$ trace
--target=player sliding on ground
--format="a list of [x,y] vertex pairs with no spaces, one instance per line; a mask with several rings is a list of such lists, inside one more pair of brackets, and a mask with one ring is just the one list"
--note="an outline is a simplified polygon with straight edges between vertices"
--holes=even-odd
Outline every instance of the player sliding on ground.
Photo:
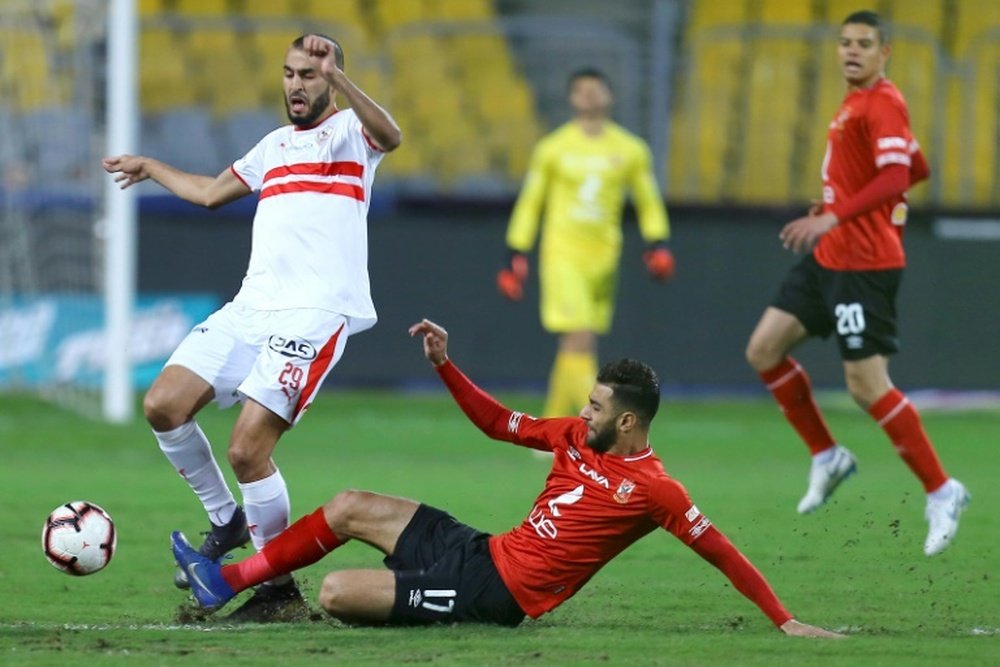
[[659,380],[653,370],[638,361],[623,360],[604,366],[579,417],[539,419],[506,408],[474,384],[447,357],[448,332],[426,319],[410,327],[410,336],[422,335],[424,352],[460,407],[475,425],[491,438],[555,454],[545,487],[523,524],[501,535],[489,535],[460,523],[444,511],[410,500],[357,490],[344,491],[266,544],[261,552],[239,563],[223,565],[196,552],[179,531],[172,534],[172,548],[179,566],[186,572],[199,606],[217,610],[243,589],[314,563],[352,538],[382,550],[388,570],[336,570],[325,577],[318,601],[329,614],[345,622],[408,624],[440,622],[480,622],[516,627],[526,615],[537,619],[575,594],[598,570],[632,543],[658,528],[667,530],[720,570],[786,634],[817,637],[843,636],[795,621],[758,570],[698,509],[680,483],[668,476],[646,439],[660,400]]

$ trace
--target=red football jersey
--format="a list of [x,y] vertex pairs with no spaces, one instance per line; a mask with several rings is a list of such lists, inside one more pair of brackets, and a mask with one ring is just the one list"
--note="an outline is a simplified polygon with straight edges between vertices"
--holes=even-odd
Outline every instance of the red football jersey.
[[669,477],[651,448],[628,457],[597,453],[585,444],[587,428],[580,418],[538,419],[514,412],[509,420],[509,441],[554,453],[553,467],[529,515],[519,527],[490,539],[490,551],[502,579],[523,610],[535,619],[575,594],[601,567],[637,540],[661,526],[690,546],[711,524],[692,502],[682,484]]
[[506,408],[474,384],[450,361],[435,368],[462,410],[478,428],[491,438],[554,452],[553,466],[544,489],[523,524],[504,534],[490,538],[491,556],[504,582],[522,609],[533,618],[549,611],[579,590],[602,566],[635,541],[660,526],[674,534],[728,577],[733,586],[758,606],[778,628],[791,617],[760,572],[695,508],[682,485],[668,476],[650,447],[629,456],[597,453],[586,444],[586,423],[580,418],[537,419]]
[[[854,196],[875,178],[881,168],[895,163],[911,168],[911,184],[920,178],[912,173],[913,157],[920,149],[911,132],[907,106],[899,90],[889,81],[883,78],[870,88],[853,91],[847,95],[829,127],[827,148],[822,167],[824,205],[826,210],[833,210]],[[840,222],[821,238],[814,251],[817,262],[826,268],[836,270],[876,270],[902,268],[905,264],[902,236],[907,217],[906,195],[904,193],[890,198],[871,210]],[[925,164],[921,155],[919,162]]]

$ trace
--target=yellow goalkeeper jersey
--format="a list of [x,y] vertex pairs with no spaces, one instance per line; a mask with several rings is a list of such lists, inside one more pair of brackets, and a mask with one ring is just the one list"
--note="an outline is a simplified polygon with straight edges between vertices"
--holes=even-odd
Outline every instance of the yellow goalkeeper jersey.
[[545,207],[542,256],[552,253],[582,261],[617,261],[622,243],[621,219],[626,189],[630,190],[638,215],[640,233],[647,243],[665,240],[669,237],[669,222],[653,172],[651,155],[646,143],[614,122],[606,122],[598,136],[586,135],[578,123],[570,121],[542,138],[534,150],[524,184],[513,211],[506,237],[508,247],[523,252],[531,250],[538,232],[541,209]]

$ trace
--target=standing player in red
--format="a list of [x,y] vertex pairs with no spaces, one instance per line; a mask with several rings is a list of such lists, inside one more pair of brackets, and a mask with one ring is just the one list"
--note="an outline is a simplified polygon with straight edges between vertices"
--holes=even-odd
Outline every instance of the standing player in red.
[[784,608],[762,575],[696,507],[681,484],[667,475],[648,442],[648,429],[660,403],[659,381],[650,367],[628,359],[604,366],[579,417],[537,419],[506,408],[471,382],[447,357],[447,331],[426,319],[410,327],[410,335],[422,335],[424,352],[467,417],[489,437],[554,454],[552,470],[529,515],[520,526],[494,537],[462,524],[443,511],[409,500],[361,491],[344,491],[268,543],[260,553],[239,563],[224,566],[195,552],[180,533],[172,534],[172,547],[179,566],[187,573],[197,601],[203,608],[216,609],[253,584],[311,564],[352,538],[384,551],[389,570],[336,571],[326,575],[319,602],[331,615],[344,621],[407,624],[438,622],[482,622],[516,626],[527,615],[537,619],[575,594],[601,567],[634,542],[660,527],[671,533],[720,570],[786,634],[819,637],[841,636],[797,621]]
[[897,351],[895,301],[905,262],[901,236],[907,216],[906,189],[929,176],[928,166],[910,129],[908,111],[900,91],[883,75],[890,48],[878,14],[862,10],[847,17],[841,27],[838,52],[848,90],[845,99],[829,127],[827,150],[822,167],[823,203],[784,227],[779,236],[787,250],[808,253],[788,274],[771,306],[766,309],[748,343],[747,358],[775,397],[783,413],[813,453],[808,489],[798,506],[799,513],[814,512],[857,467],[853,454],[834,440],[814,400],[807,374],[788,352],[811,335],[825,337],[836,331],[848,389],[853,399],[877,421],[927,492],[926,517],[930,526],[923,552],[930,557],[946,549],[955,536],[960,516],[970,497],[964,486],[946,474],[911,402],[892,384],[888,374],[888,355]]
[[[392,117],[344,74],[344,55],[338,42],[319,35],[303,35],[290,44],[283,65],[283,87],[289,123],[263,137],[245,156],[214,178],[180,171],[150,157],[125,155],[104,158],[104,167],[124,188],[150,178],[185,200],[211,209],[259,191],[249,265],[238,295],[187,334],[145,396],[144,412],[162,451],[200,500],[212,525],[199,551],[214,560],[251,539],[258,549],[289,525],[288,486],[271,457],[281,436],[303,416],[327,375],[342,357],[348,338],[376,324],[367,268],[367,217],[375,172],[384,155],[401,144],[401,132]],[[239,507],[195,418],[198,412],[213,400],[221,407],[243,403],[229,442],[228,458],[239,484],[245,508]],[[260,587],[254,597],[229,617],[235,621],[267,621],[306,606],[294,582],[287,576]],[[176,573],[175,585],[186,588],[184,572]],[[352,108],[338,109],[338,93]]]

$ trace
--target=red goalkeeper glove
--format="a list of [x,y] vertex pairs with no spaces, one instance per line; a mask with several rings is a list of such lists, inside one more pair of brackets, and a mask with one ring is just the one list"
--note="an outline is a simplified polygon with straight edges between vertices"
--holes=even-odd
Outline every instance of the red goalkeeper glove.
[[650,245],[643,254],[643,260],[651,277],[660,281],[666,281],[672,278],[675,272],[675,261],[673,255],[666,245],[660,242]]
[[500,270],[497,276],[497,285],[500,292],[507,300],[518,301],[523,298],[523,284],[528,276],[528,259],[522,252],[511,251],[507,267]]

